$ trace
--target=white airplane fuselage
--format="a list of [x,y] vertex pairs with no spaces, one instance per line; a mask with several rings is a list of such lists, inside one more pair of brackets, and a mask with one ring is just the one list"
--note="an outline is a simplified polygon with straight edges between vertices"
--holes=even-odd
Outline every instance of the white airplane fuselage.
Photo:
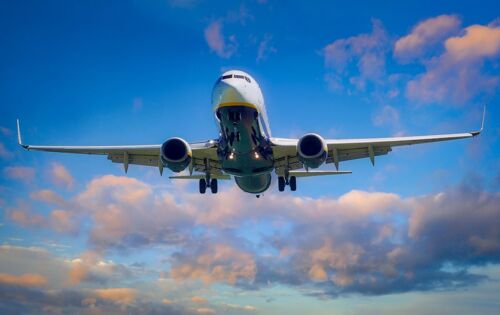
[[258,194],[266,190],[271,182],[271,173],[274,168],[273,154],[269,141],[271,134],[263,96],[259,85],[251,76],[244,72],[235,70],[231,70],[222,74],[215,84],[212,93],[212,104],[217,124],[220,132],[218,155],[225,173],[233,175],[238,186],[245,191]]

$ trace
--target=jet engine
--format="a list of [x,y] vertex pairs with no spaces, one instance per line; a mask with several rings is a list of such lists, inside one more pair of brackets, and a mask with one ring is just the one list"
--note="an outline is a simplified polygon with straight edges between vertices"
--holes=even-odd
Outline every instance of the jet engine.
[[188,166],[191,161],[192,155],[192,151],[188,143],[184,140],[180,138],[170,138],[163,143],[161,147],[161,154],[160,154],[163,165],[167,167],[174,172],[181,172]]
[[327,147],[326,143],[322,137],[316,134],[311,133],[305,135],[300,138],[297,144],[297,150],[299,159],[306,167],[313,168],[317,168],[325,162],[327,155]]

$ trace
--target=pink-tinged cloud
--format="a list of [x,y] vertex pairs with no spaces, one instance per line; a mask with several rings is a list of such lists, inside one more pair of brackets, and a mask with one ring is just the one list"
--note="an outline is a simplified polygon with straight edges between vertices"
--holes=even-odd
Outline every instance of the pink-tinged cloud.
[[51,229],[55,231],[60,233],[75,234],[79,229],[79,224],[76,220],[73,213],[70,211],[56,209],[51,211],[49,220]]
[[15,166],[8,166],[10,167],[5,167],[3,171],[6,177],[14,180],[18,180],[26,183],[30,183],[34,180],[35,176],[35,169],[31,167]]
[[421,103],[444,102],[461,105],[480,95],[486,95],[494,93],[499,87],[499,76],[489,74],[484,71],[484,64],[500,56],[500,26],[492,25],[485,26],[481,25],[473,25],[465,29],[465,35],[448,38],[445,43],[445,52],[439,56],[425,62],[426,71],[415,79],[408,82],[406,89],[406,96]]
[[192,296],[190,300],[195,303],[207,303],[208,301],[207,299],[199,296]]
[[[390,47],[387,33],[383,27],[381,22],[377,20],[372,20],[372,32],[368,34],[362,34],[344,39],[339,39],[326,46],[323,50],[325,67],[333,71],[325,77],[331,88],[338,89],[351,85],[355,86],[359,90],[365,90],[366,86],[368,82],[379,83],[385,73],[386,55]],[[345,70],[349,65],[353,65],[357,69],[357,73],[349,73]]]
[[47,226],[47,222],[46,218],[42,215],[33,212],[30,206],[23,203],[17,207],[13,208],[8,208],[6,213],[11,220],[17,224],[26,227],[36,227],[38,228]]
[[216,311],[214,309],[208,308],[197,308],[196,311],[196,313],[204,315],[209,315],[216,314]]
[[[238,279],[250,280],[254,278],[256,273],[256,264],[250,252],[245,252],[224,244],[211,244],[208,248],[198,249],[202,252],[197,253],[193,253],[184,257],[180,257],[176,264],[172,267],[171,272],[172,277],[177,280],[201,280],[208,284],[217,282],[235,284]],[[192,256],[194,254],[197,256]]]
[[459,31],[461,22],[457,16],[451,15],[441,15],[436,17],[430,18],[423,21],[418,24],[412,29],[411,33],[397,40],[394,46],[394,56],[401,61],[406,62],[424,56],[429,49],[440,43],[445,39]]
[[69,189],[73,188],[74,180],[72,176],[68,170],[62,165],[58,163],[53,163],[50,170],[51,179],[54,184]]
[[43,189],[45,190],[41,190],[30,193],[30,198],[34,200],[41,201],[48,204],[52,205],[56,205],[59,207],[71,207],[71,204],[55,192],[51,190],[47,189]]
[[137,296],[137,290],[130,288],[107,288],[105,289],[97,289],[93,291],[96,296],[101,299],[125,305],[130,304],[134,302]]
[[229,36],[227,42],[222,32],[223,26],[221,19],[210,23],[204,31],[204,36],[207,43],[210,49],[216,53],[220,57],[225,58],[229,58],[236,52],[237,48],[236,37],[233,35]]
[[0,273],[0,283],[3,284],[16,286],[35,287],[41,287],[47,285],[47,279],[41,275],[37,274],[27,273],[20,275],[13,275],[4,273]]
[[465,29],[465,35],[460,37],[452,37],[446,40],[445,46],[450,56],[456,60],[466,60],[497,57],[500,53],[500,26],[488,25],[490,26],[477,25],[473,25]]
[[11,159],[13,157],[13,153],[6,149],[5,145],[1,142],[0,143],[0,158],[5,159]]

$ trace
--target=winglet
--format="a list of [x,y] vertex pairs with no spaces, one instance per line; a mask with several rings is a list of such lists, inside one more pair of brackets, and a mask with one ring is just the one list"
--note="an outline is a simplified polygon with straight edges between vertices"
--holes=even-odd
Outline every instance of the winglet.
[[477,131],[475,131],[471,132],[472,136],[474,137],[478,135],[483,131],[485,118],[486,108],[486,106],[484,106],[482,119],[481,128]]
[[26,149],[28,148],[28,145],[24,145],[22,142],[22,140],[20,128],[20,123],[18,118],[17,121],[17,129],[18,143],[19,145]]

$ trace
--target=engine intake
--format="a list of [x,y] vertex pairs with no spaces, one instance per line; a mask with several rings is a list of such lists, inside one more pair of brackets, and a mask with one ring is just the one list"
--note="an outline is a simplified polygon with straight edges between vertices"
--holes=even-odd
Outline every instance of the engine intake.
[[322,137],[316,134],[311,133],[305,135],[300,138],[297,144],[297,149],[299,160],[306,166],[312,168],[317,168],[325,162],[327,155],[327,147],[326,143]]
[[167,167],[174,172],[180,172],[184,170],[188,166],[191,161],[192,153],[191,149],[188,143],[184,140],[180,138],[170,138],[163,143],[161,147],[161,160],[163,165]]

